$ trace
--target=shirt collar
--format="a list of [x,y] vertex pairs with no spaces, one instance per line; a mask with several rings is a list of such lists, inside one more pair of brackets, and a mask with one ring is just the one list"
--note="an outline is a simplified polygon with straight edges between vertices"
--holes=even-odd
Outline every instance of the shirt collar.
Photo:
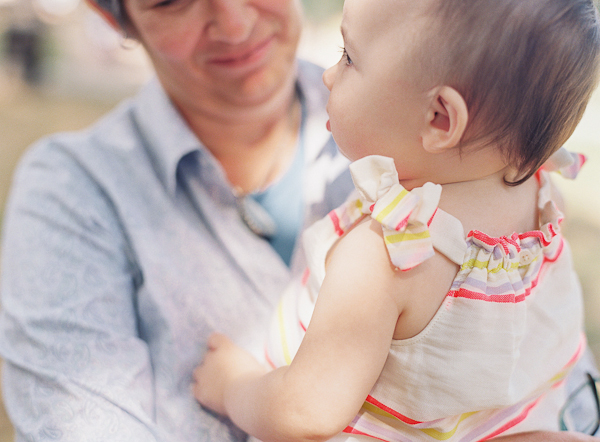
[[192,152],[205,149],[175,107],[161,85],[156,76],[145,86],[137,97],[134,108],[135,118],[140,127],[140,131],[143,135],[145,146],[154,164],[155,169],[161,181],[167,190],[173,194],[175,193],[177,181],[177,168],[181,158]]
[[[183,157],[192,152],[199,152],[207,161],[201,161],[202,164],[211,164],[216,167],[214,158],[191,130],[171,101],[155,76],[142,90],[135,101],[134,110],[136,120],[144,137],[144,141],[160,180],[168,191],[174,194],[176,190],[178,166]],[[328,93],[322,82],[322,69],[308,62],[299,61],[297,84],[303,108],[303,114],[306,119],[303,123],[306,161],[310,161],[316,159],[330,139],[330,134],[324,129],[327,120],[326,105]]]

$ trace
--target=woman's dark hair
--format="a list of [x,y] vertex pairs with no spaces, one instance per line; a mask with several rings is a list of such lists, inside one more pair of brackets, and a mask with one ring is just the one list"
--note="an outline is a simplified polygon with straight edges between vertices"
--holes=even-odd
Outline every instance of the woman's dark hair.
[[432,2],[433,8],[429,13],[434,19],[425,41],[425,48],[418,57],[418,62],[428,81],[451,86],[463,95],[469,109],[469,122],[461,144],[466,148],[472,143],[495,143],[501,148],[508,161],[518,172],[516,180],[506,184],[517,185],[528,179],[571,135],[583,114],[589,99],[598,82],[600,59],[600,22],[597,9],[592,0],[440,0]]
[[128,19],[123,2],[123,0],[91,0],[95,2],[98,7],[106,11],[112,15],[117,23],[125,30],[129,23]]

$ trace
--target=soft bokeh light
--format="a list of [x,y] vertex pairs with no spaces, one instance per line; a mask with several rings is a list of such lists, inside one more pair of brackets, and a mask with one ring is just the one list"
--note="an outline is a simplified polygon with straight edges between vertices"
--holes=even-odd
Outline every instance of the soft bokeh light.
[[73,13],[80,4],[80,0],[33,0],[34,8],[40,13],[40,18],[45,19],[49,17],[51,18],[58,19]]

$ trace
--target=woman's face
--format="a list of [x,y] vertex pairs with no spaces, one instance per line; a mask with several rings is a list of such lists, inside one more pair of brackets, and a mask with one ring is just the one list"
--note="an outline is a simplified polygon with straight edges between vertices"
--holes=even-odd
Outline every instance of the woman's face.
[[123,0],[132,28],[132,32],[144,45],[165,88],[171,97],[180,108],[192,110],[199,105],[202,109],[260,104],[281,91],[295,74],[295,54],[301,30],[301,11],[300,0]]

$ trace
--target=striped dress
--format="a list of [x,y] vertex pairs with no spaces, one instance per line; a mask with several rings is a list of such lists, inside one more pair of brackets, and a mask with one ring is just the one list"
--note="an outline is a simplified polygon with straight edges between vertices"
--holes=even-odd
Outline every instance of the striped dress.
[[329,249],[357,220],[366,215],[378,220],[383,226],[385,244],[393,264],[401,270],[408,270],[434,254],[434,249],[460,266],[450,290],[430,323],[416,337],[391,342],[388,358],[378,380],[355,418],[334,441],[479,441],[506,434],[537,429],[558,430],[558,413],[565,400],[563,380],[586,347],[582,326],[583,310],[579,284],[574,273],[568,245],[560,234],[562,215],[550,197],[549,171],[556,170],[573,179],[584,158],[561,150],[554,155],[536,175],[540,185],[538,201],[540,220],[539,230],[503,237],[491,237],[479,231],[471,231],[465,237],[461,222],[437,207],[441,188],[430,183],[408,192],[399,183],[392,159],[378,156],[366,157],[352,164],[351,169],[357,190],[344,204],[307,230],[304,237],[308,268],[284,293],[272,322],[265,353],[268,363],[273,367],[290,364],[308,326],[318,291],[325,274],[324,261]]

